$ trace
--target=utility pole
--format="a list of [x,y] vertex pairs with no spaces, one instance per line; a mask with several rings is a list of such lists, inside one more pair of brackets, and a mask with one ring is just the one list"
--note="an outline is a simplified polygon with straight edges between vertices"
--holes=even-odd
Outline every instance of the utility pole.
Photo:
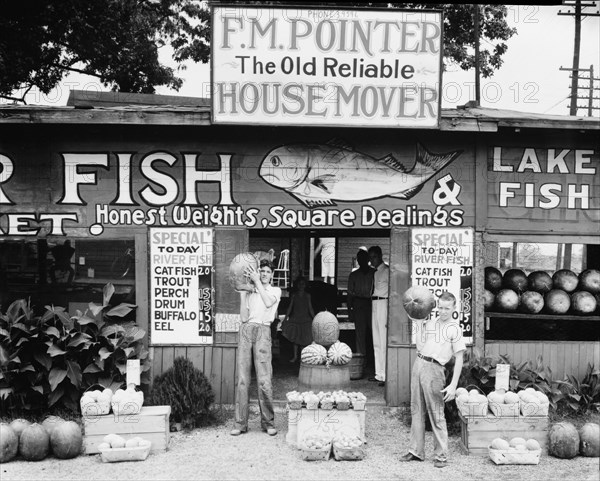
[[[563,2],[564,5],[574,7],[574,12],[563,12],[559,10],[558,15],[569,15],[575,17],[575,31],[574,44],[573,65],[571,69],[560,67],[560,70],[569,70],[572,72],[571,79],[570,110],[568,115],[576,116],[578,108],[577,104],[578,92],[578,83],[580,70],[584,71],[588,71],[588,69],[579,69],[579,60],[581,37],[581,29],[582,9],[586,7],[594,7],[596,3],[592,2],[581,3],[583,2],[581,0],[577,0],[573,3],[567,2]],[[600,16],[598,12],[590,14],[586,13],[582,16]]]
[[480,34],[479,32],[480,14],[479,4],[473,4],[474,11],[473,15],[474,19],[475,53],[475,98],[476,106],[479,107],[480,105],[480,60],[479,56],[480,50]]

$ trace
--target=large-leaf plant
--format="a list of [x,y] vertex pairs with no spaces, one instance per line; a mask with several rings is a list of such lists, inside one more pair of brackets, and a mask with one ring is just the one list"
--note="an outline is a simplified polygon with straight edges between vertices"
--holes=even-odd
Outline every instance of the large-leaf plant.
[[146,333],[132,321],[121,322],[137,306],[125,303],[111,305],[115,287],[109,283],[103,288],[103,300],[101,305],[90,303],[85,312],[78,311],[75,316],[70,317],[63,307],[45,306],[45,312],[40,316],[36,316],[28,301],[21,299],[12,303],[4,313],[0,313],[0,410],[2,414],[31,411],[37,412],[56,407],[64,407],[76,412],[79,408],[79,400],[83,391],[97,383],[115,390],[125,382],[127,359],[140,359],[144,376],[143,381],[147,382],[148,364],[144,362],[149,354],[143,342]]

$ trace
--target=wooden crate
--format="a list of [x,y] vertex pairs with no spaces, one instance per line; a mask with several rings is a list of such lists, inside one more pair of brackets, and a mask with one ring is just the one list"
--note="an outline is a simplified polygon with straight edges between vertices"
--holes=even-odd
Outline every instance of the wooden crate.
[[538,441],[542,449],[546,450],[549,425],[548,416],[533,416],[497,417],[491,414],[479,417],[465,417],[459,413],[461,425],[461,448],[468,454],[487,456],[489,447],[494,439],[499,437],[509,441],[515,437],[521,437],[526,440],[533,439]]
[[353,409],[343,410],[334,409],[328,410],[319,409],[313,410],[304,408],[297,410],[288,409],[288,431],[286,437],[286,442],[297,447],[307,431],[322,430],[331,433],[342,430],[347,430],[354,432],[365,440],[365,427],[366,411]]
[[99,453],[98,445],[103,442],[103,438],[108,434],[113,433],[120,435],[126,440],[138,436],[148,440],[152,443],[151,452],[164,451],[168,448],[170,433],[169,417],[171,410],[171,406],[144,406],[140,413],[132,415],[117,415],[113,413],[101,416],[91,416],[83,418],[84,426],[84,446],[86,454],[95,454]]

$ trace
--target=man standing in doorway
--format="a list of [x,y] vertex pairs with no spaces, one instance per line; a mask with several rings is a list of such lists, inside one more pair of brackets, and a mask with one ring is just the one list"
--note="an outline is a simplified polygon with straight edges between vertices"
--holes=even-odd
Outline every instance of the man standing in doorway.
[[272,394],[272,359],[271,324],[276,315],[281,296],[281,289],[271,285],[274,268],[271,262],[267,260],[261,260],[259,271],[249,266],[245,272],[254,286],[254,292],[242,291],[240,312],[241,322],[239,334],[237,361],[238,380],[237,381],[235,407],[235,428],[229,433],[234,436],[247,432],[249,412],[248,401],[248,392],[251,379],[251,366],[254,359],[258,388],[259,406],[261,417],[261,429],[271,436],[277,435],[277,431],[274,426],[274,412]]
[[356,352],[367,356],[367,330],[371,330],[372,305],[371,294],[375,269],[369,265],[369,256],[366,248],[359,250],[356,256],[359,268],[351,272],[348,279],[348,285],[347,298],[349,313],[349,320],[354,323],[355,327],[356,345]]
[[387,323],[388,311],[389,267],[383,262],[382,255],[382,249],[378,246],[371,246],[368,252],[371,265],[375,268],[372,296],[372,321],[373,341],[375,364],[375,376],[368,380],[378,382],[378,386],[385,386],[386,376]]

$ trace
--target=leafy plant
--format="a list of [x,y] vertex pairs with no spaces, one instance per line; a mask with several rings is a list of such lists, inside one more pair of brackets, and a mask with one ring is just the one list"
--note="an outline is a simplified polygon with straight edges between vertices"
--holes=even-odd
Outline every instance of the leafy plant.
[[588,364],[587,371],[580,382],[574,375],[567,375],[567,379],[559,382],[563,390],[566,405],[574,412],[578,414],[596,410],[595,411],[600,412],[600,370],[597,370],[592,364]]
[[103,291],[103,303],[100,307],[90,302],[90,308],[84,313],[79,312],[71,318],[62,307],[45,306],[45,312],[40,316],[36,316],[28,301],[18,300],[12,303],[4,314],[0,313],[0,413],[37,412],[51,408],[65,408],[78,412],[80,395],[87,387],[99,383],[116,391],[125,381],[127,359],[141,359],[143,372],[149,371],[149,364],[143,364],[149,354],[142,342],[146,332],[131,322],[121,323],[115,321],[129,313],[136,307],[130,304],[111,306],[110,300],[114,291],[112,284],[107,284]]
[[171,405],[171,420],[176,423],[181,423],[184,429],[194,428],[201,425],[209,417],[210,407],[214,400],[214,394],[211,384],[203,373],[193,365],[191,361],[183,357],[176,357],[173,366],[154,379],[150,395],[150,403],[154,405]]

